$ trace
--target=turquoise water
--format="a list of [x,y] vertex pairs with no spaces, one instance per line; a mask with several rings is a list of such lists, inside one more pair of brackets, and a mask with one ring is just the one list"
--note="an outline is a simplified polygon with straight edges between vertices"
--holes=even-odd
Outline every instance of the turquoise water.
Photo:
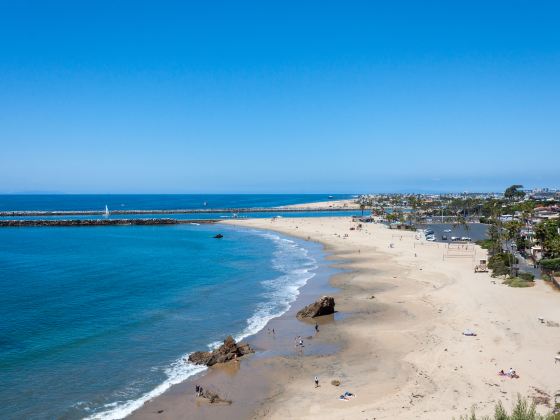
[[[77,228],[3,228],[0,233],[0,418],[116,418],[124,416],[145,401],[200,370],[181,361],[189,352],[207,348],[230,333],[240,339],[261,329],[269,319],[284,312],[317,267],[317,252],[300,242],[269,233],[212,225],[178,225]],[[221,241],[211,237],[218,232],[225,234]]]

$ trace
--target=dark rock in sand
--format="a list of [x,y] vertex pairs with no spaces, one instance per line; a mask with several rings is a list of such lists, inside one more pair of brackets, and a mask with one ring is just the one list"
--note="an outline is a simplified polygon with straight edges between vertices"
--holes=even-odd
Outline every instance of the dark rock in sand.
[[328,296],[324,296],[320,298],[320,299],[304,308],[297,313],[297,319],[314,318],[320,316],[332,314],[335,312],[335,302],[333,297]]
[[254,353],[254,351],[247,343],[241,343],[237,344],[231,336],[228,336],[224,342],[224,344],[218,348],[210,352],[194,352],[189,356],[188,361],[195,364],[202,364],[207,366],[211,366],[218,363],[225,363],[247,354]]
[[222,399],[218,394],[207,390],[203,390],[203,392],[198,396],[205,399],[212,404],[219,403],[231,404],[233,402],[230,400]]

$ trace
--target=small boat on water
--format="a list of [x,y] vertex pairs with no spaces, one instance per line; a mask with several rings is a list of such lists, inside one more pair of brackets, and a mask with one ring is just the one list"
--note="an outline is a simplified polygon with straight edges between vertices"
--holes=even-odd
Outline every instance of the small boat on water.
[[334,196],[330,195],[327,197],[330,199],[334,198]]
[[452,236],[451,239],[451,241],[458,241],[462,238],[458,237]]
[[447,235],[442,235],[441,238],[442,240],[446,241],[448,239]]
[[428,236],[432,235],[433,236],[435,232],[433,230],[429,229],[427,231],[426,229],[424,233],[427,237]]
[[431,235],[427,235],[429,236],[426,236],[426,240],[429,241],[434,241],[436,240],[435,236]]
[[223,238],[223,235],[222,234],[218,234],[216,235],[212,238],[219,239]]
[[472,239],[469,237],[463,236],[465,237],[461,237],[461,241],[465,241],[470,242]]
[[450,229],[445,229],[443,232],[449,233],[453,230]]
[[200,226],[200,223],[197,223],[193,222],[191,223],[190,224],[190,225],[199,226]]

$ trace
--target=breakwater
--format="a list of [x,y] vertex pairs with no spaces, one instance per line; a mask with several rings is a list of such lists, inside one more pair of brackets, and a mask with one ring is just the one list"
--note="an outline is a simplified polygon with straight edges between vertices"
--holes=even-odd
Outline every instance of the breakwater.
[[[249,208],[215,208],[193,209],[177,209],[171,210],[167,209],[137,210],[111,210],[110,215],[118,215],[159,214],[195,214],[218,213],[246,213],[277,212],[288,213],[307,212],[311,211],[316,212],[346,212],[353,209],[336,207],[314,208],[294,208],[272,207],[253,207]],[[6,217],[15,216],[59,216],[102,215],[106,212],[99,210],[91,210],[77,211],[70,210],[66,211],[42,211],[31,210],[27,211],[1,211],[0,216]]]
[[35,220],[0,220],[0,227],[23,227],[74,226],[86,227],[91,226],[117,226],[140,225],[163,225],[186,224],[210,224],[218,221],[210,219],[198,220],[184,220],[168,218],[133,218],[131,219],[74,219],[62,220],[64,219],[52,220],[39,219]]

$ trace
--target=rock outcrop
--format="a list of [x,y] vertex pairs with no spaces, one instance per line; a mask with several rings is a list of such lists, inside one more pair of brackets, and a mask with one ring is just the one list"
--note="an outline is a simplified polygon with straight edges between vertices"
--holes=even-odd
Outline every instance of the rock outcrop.
[[205,390],[203,390],[198,396],[207,400],[208,400],[209,403],[214,404],[219,403],[226,404],[230,404],[233,402],[230,400],[224,399],[219,396],[218,394],[211,391]]
[[297,319],[314,318],[320,316],[332,314],[335,312],[335,302],[333,297],[329,296],[324,296],[320,298],[320,299],[304,308],[297,313]]
[[189,356],[188,361],[194,364],[210,366],[220,363],[224,363],[230,361],[247,354],[254,353],[254,351],[248,344],[242,343],[237,344],[231,336],[228,336],[222,345],[218,348],[209,352],[198,351],[193,353]]

